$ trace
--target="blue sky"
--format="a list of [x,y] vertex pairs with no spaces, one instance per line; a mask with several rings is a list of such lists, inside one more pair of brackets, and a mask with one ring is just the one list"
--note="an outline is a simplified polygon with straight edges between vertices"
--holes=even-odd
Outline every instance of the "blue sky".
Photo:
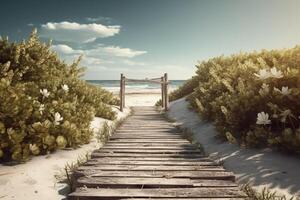
[[19,40],[27,37],[33,26],[37,28],[41,38],[46,41],[53,38],[53,47],[66,62],[70,62],[81,54],[85,55],[81,64],[87,68],[85,79],[118,79],[121,72],[132,78],[160,77],[162,73],[168,72],[171,79],[187,79],[195,73],[195,65],[198,61],[205,60],[211,57],[222,55],[227,55],[241,51],[248,51],[277,48],[287,48],[292,47],[300,43],[300,1],[296,0],[205,0],[94,0],[36,1],[32,0],[22,1],[1,1],[0,24],[0,35],[7,36],[12,40]]

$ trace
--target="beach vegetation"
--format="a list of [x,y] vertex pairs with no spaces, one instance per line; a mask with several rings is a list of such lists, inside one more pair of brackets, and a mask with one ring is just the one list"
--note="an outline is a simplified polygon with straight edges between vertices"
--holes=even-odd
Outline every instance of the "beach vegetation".
[[170,94],[170,99],[175,100],[186,96],[193,108],[198,112],[202,119],[214,122],[219,132],[225,139],[237,142],[243,146],[262,147],[271,147],[290,152],[300,152],[300,59],[300,45],[290,49],[276,50],[247,53],[241,53],[229,56],[223,56],[215,57],[197,64],[196,76],[189,80],[182,86]]
[[93,135],[90,124],[95,115],[106,119],[115,120],[116,114],[112,109],[112,105],[118,104],[118,99],[114,98],[113,94],[99,87],[93,86],[81,79],[84,69],[79,66],[80,57],[70,65],[59,59],[57,53],[51,50],[51,42],[47,43],[41,42],[35,29],[28,39],[20,42],[11,42],[6,38],[0,38],[0,162],[13,160],[20,161],[26,161],[33,155],[47,154],[57,149],[66,148],[75,148],[81,145],[89,142]]

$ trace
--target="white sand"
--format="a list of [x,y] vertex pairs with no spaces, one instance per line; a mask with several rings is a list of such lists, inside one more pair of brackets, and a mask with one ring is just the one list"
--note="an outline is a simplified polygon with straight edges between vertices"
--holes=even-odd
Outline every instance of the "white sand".
[[[64,194],[66,189],[66,184],[58,183],[54,175],[60,174],[66,163],[71,163],[77,160],[78,156],[85,156],[89,152],[102,146],[95,138],[90,143],[75,150],[60,150],[53,153],[48,156],[38,156],[34,158],[26,163],[13,166],[6,166],[0,165],[0,200],[57,200],[65,198]],[[91,125],[96,132],[106,120],[111,125],[112,121],[101,119],[103,118],[95,118]],[[126,116],[130,113],[130,109],[126,108],[123,113],[118,112],[118,119],[122,118]]]
[[126,106],[154,106],[154,105],[161,97],[161,95],[159,94],[130,94],[125,96],[125,102]]
[[204,148],[205,152],[214,158],[225,160],[224,166],[229,170],[236,174],[238,183],[246,183],[250,182],[256,189],[261,190],[264,186],[287,196],[296,195],[300,195],[300,161],[299,157],[282,154],[278,152],[274,152],[269,149],[241,149],[236,145],[220,141],[216,138],[217,132],[212,124],[201,120],[196,113],[187,108],[188,103],[183,99],[179,99],[179,100],[172,102],[170,107],[169,116],[173,118],[183,126],[189,129],[194,133],[194,137]]

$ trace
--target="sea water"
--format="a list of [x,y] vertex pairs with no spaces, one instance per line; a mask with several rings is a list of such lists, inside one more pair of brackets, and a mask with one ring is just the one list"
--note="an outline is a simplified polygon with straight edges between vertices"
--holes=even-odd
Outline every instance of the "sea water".
[[[125,88],[126,93],[160,93],[161,87],[161,85],[156,83],[146,82],[126,82],[126,90]],[[119,92],[120,88],[120,81],[118,80],[87,80],[87,82],[96,85],[115,93]],[[169,87],[170,91],[176,89],[180,86],[186,81],[184,80],[170,80]]]

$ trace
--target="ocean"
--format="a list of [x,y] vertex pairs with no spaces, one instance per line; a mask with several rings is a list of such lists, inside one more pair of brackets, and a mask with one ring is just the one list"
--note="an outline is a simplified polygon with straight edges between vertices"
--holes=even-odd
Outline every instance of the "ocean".
[[[147,82],[126,82],[126,90],[125,88],[126,93],[160,93],[161,89],[161,85],[159,84]],[[118,80],[88,80],[86,81],[94,85],[97,85],[114,93],[118,93],[120,89],[119,87],[120,85],[120,81]],[[180,86],[186,81],[184,80],[170,80],[170,84],[169,85],[170,91],[176,89]]]

